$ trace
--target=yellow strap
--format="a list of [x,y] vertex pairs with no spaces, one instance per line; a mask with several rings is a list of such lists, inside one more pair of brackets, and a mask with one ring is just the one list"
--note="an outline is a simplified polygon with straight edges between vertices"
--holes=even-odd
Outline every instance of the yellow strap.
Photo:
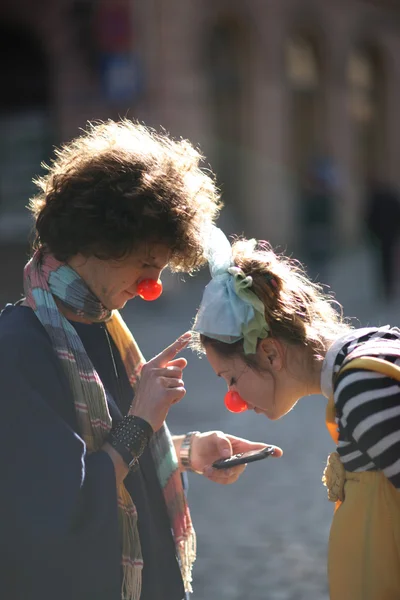
[[[354,369],[362,369],[380,373],[398,381],[400,381],[400,367],[384,359],[373,357],[359,357],[351,360],[338,371],[336,378],[341,374],[346,371]],[[335,422],[336,413],[333,395],[329,398],[326,410],[326,426],[332,438],[337,445],[338,442],[338,433],[336,421]]]
[[387,376],[396,380],[400,381],[400,367],[386,360],[374,357],[363,357],[359,358],[356,358],[350,361],[344,366],[339,371],[338,375],[350,369],[361,369],[373,371],[383,374]]

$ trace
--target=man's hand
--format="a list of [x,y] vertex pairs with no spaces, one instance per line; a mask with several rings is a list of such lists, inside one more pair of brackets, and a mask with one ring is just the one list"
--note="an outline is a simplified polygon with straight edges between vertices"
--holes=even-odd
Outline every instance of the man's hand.
[[[226,434],[220,431],[212,431],[198,434],[192,438],[191,457],[191,465],[194,470],[203,473],[205,477],[215,482],[223,484],[230,484],[235,482],[244,470],[246,465],[241,465],[227,469],[218,470],[211,467],[212,463],[221,458],[227,458],[235,454],[255,450],[260,450],[268,446],[267,444],[249,441],[235,436]],[[280,457],[283,453],[281,449],[274,446],[275,450],[272,456],[276,457]]]
[[162,426],[171,405],[181,400],[186,392],[182,376],[183,371],[187,364],[186,358],[174,358],[178,353],[186,347],[191,338],[191,334],[187,333],[182,336],[158,355],[149,361],[143,366],[140,379],[132,406],[129,411],[130,414],[140,417],[147,421],[156,432]]

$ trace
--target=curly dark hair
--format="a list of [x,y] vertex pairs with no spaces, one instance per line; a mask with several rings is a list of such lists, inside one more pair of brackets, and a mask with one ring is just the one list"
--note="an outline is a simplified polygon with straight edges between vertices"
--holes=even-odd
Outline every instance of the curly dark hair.
[[59,261],[66,261],[76,254],[93,255],[102,259],[120,259],[144,243],[163,242],[171,249],[170,267],[176,271],[192,271],[205,263],[203,247],[204,230],[214,221],[222,205],[211,173],[200,168],[201,155],[188,141],[171,139],[168,135],[158,133],[138,123],[125,119],[118,122],[111,121],[91,123],[83,134],[56,151],[50,166],[44,165],[48,173],[34,182],[41,191],[30,200],[30,207],[35,219],[36,236],[33,247],[52,252]]

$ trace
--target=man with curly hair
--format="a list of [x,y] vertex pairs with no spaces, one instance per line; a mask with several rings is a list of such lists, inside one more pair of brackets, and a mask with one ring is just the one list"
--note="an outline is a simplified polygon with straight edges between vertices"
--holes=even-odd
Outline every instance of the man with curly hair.
[[191,570],[195,555],[195,536],[182,484],[181,472],[188,468],[221,483],[232,483],[241,474],[242,466],[222,473],[209,467],[216,458],[264,446],[218,432],[192,433],[172,438],[165,423],[170,406],[185,396],[183,373],[187,360],[175,357],[191,338],[184,335],[147,364],[118,311],[148,282],[155,287],[164,267],[191,272],[204,264],[204,237],[219,212],[220,203],[213,179],[199,167],[201,156],[187,141],[175,141],[128,120],[92,124],[82,135],[56,152],[56,157],[45,176],[35,181],[40,191],[30,202],[36,229],[35,251],[24,271],[25,299],[4,309],[0,317],[0,393],[2,404],[1,468],[3,483],[0,505],[2,523],[0,581],[1,597],[13,600],[181,600],[191,588]]

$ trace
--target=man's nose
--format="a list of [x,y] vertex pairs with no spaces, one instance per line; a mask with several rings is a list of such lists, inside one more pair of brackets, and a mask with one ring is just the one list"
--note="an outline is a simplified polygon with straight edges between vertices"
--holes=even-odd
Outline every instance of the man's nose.
[[162,272],[162,269],[160,269],[157,267],[150,267],[150,268],[146,270],[146,275],[142,278],[147,278],[155,280],[161,279],[160,278]]

